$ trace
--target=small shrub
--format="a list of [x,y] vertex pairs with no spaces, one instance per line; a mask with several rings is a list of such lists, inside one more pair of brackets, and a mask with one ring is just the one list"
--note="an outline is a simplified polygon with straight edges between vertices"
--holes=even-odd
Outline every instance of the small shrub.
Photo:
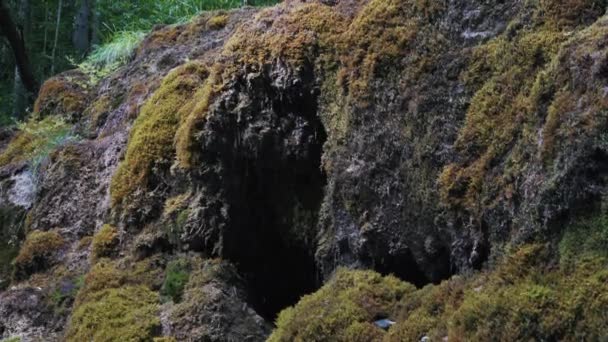
[[24,162],[29,161],[35,167],[54,150],[72,140],[76,138],[70,134],[71,128],[63,119],[55,117],[48,117],[40,121],[32,119],[24,123],[18,124],[19,131],[6,148],[0,155],[0,167],[13,163]]
[[95,235],[92,241],[92,249],[91,253],[93,260],[104,257],[110,257],[114,252],[119,242],[119,236],[118,231],[115,227],[106,224],[102,226],[102,228]]
[[14,261],[14,275],[15,279],[20,280],[27,278],[31,274],[44,270],[51,266],[56,261],[52,259],[56,254],[64,245],[64,240],[59,233],[52,231],[42,232],[44,231],[32,231],[27,237]]
[[169,298],[178,303],[181,301],[184,289],[190,278],[190,266],[187,260],[183,259],[179,259],[171,262],[166,266],[165,277],[161,290],[161,295]]

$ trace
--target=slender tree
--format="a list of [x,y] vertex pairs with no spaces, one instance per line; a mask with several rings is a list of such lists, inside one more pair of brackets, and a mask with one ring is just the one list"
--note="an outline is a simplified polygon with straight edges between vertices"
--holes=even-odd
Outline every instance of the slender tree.
[[27,90],[33,93],[37,93],[39,85],[34,75],[32,67],[30,63],[22,34],[11,17],[10,11],[6,5],[4,0],[0,0],[0,32],[8,41],[13,51],[18,72],[24,85]]
[[[33,94],[25,86],[17,67],[15,67],[13,89],[13,96],[14,100],[13,105],[13,117],[18,118],[23,118],[27,112],[28,108],[33,101]],[[20,28],[21,26],[21,34],[26,50],[28,48],[27,44],[28,40],[31,35],[30,4],[30,0],[19,0],[17,14],[15,18],[15,21]]]
[[79,53],[83,56],[87,53],[90,47],[91,41],[91,0],[81,0],[80,6],[74,20],[74,28],[72,36],[72,41],[74,46]]
[[54,41],[51,58],[51,75],[55,75],[56,59],[56,53],[58,44],[60,29],[62,11],[63,5],[63,1],[59,0],[58,4],[56,20],[55,33]]

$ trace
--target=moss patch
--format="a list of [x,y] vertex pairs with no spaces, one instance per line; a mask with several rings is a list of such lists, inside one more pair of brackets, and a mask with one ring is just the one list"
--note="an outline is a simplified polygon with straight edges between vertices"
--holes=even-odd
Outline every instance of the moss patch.
[[59,233],[52,231],[34,231],[27,235],[26,239],[13,263],[14,267],[14,275],[15,279],[20,280],[27,278],[31,274],[44,270],[51,266],[55,261],[53,259],[56,254],[64,245],[64,240]]
[[149,341],[160,333],[160,321],[158,316],[159,304],[159,294],[154,290],[161,286],[156,286],[155,281],[162,278],[157,270],[162,268],[155,259],[151,258],[136,262],[132,262],[127,259],[116,261],[101,259],[93,266],[84,279],[84,285],[78,293],[66,335],[67,341],[82,341],[86,340],[105,341]]
[[204,81],[208,74],[207,68],[200,62],[192,61],[173,70],[163,81],[161,86],[144,105],[132,129],[124,161],[120,165],[113,177],[111,185],[111,197],[113,205],[119,204],[129,195],[133,193],[138,189],[144,190],[155,181],[154,174],[154,169],[167,169],[173,161],[175,154],[173,144],[177,127],[183,114],[182,107],[189,101],[196,90]]
[[[297,305],[282,312],[270,341],[317,340],[350,341],[353,332],[367,335],[369,340],[397,341],[418,341],[426,335],[432,341],[447,338],[451,341],[520,340],[600,340],[608,338],[605,328],[605,318],[608,313],[608,281],[608,260],[603,252],[581,255],[569,258],[570,264],[558,268],[550,267],[551,254],[549,246],[539,244],[517,247],[492,270],[464,277],[456,276],[438,285],[430,285],[418,290],[391,277],[385,278],[372,272],[340,270],[322,289],[312,295],[303,297]],[[388,317],[397,322],[387,333],[369,328],[377,317]],[[568,250],[570,236],[562,241],[562,251]],[[594,221],[603,227],[595,231],[605,230],[605,224]]]
[[228,15],[224,14],[219,14],[210,18],[207,22],[207,27],[212,30],[217,30],[223,28],[227,25],[229,17]]
[[169,263],[166,268],[164,281],[161,290],[160,294],[176,303],[181,302],[184,289],[190,278],[190,265],[187,259],[177,259]]
[[66,336],[66,341],[150,341],[160,330],[160,320],[158,316],[158,295],[144,286],[126,286],[126,287],[107,289],[91,294],[86,302],[74,309]]
[[318,341],[330,339],[336,341],[350,341],[359,332],[363,331],[367,335],[378,336],[384,333],[378,328],[366,325],[378,318],[393,316],[397,313],[397,304],[401,298],[415,291],[414,287],[391,276],[383,277],[376,273],[369,271],[349,271],[341,268],[330,281],[320,290],[314,294],[306,296],[295,306],[282,311],[277,320],[277,328],[268,341]]
[[97,232],[93,238],[92,243],[92,248],[91,255],[94,261],[95,260],[102,257],[110,257],[113,253],[119,242],[119,236],[118,231],[115,227],[106,224]]
[[34,106],[34,115],[38,118],[43,118],[49,116],[59,116],[69,121],[73,122],[80,118],[86,107],[88,95],[87,91],[88,85],[88,78],[83,74],[76,72],[69,72],[53,78],[45,82],[41,88]]

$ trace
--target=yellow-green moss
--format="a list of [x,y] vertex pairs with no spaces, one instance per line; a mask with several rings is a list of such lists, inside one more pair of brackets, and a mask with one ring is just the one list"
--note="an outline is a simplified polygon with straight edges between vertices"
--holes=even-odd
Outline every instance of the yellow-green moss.
[[158,337],[153,339],[154,342],[177,342],[177,340],[173,337]]
[[187,202],[191,195],[190,193],[185,193],[166,199],[163,210],[163,215],[167,217],[185,209]]
[[228,22],[229,16],[225,14],[219,14],[210,18],[207,22],[207,27],[212,30],[217,30],[222,28],[226,26]]
[[[514,181],[529,162],[533,146],[540,145],[541,158],[549,162],[557,145],[566,144],[575,140],[580,136],[599,128],[606,119],[601,119],[608,103],[602,95],[599,86],[575,85],[569,69],[573,64],[567,60],[580,58],[581,71],[585,64],[585,53],[597,50],[598,43],[605,34],[605,24],[599,23],[581,31],[581,23],[596,19],[605,10],[604,1],[584,0],[546,0],[532,5],[533,21],[523,27],[511,25],[504,34],[481,45],[474,50],[468,70],[463,76],[463,82],[476,91],[466,114],[466,118],[455,145],[461,161],[446,166],[439,178],[439,183],[442,202],[448,206],[466,209],[474,214],[504,198],[511,198],[514,187]],[[539,140],[538,129],[544,123]],[[569,114],[571,122],[565,122]]]
[[66,341],[78,342],[83,341],[149,341],[160,332],[160,325],[158,299],[158,294],[143,286],[126,286],[126,287],[107,289],[91,294],[86,302],[80,304],[74,309],[66,335]]
[[84,278],[84,284],[76,296],[75,302],[66,336],[68,341],[149,341],[160,333],[159,328],[158,308],[160,300],[156,289],[160,288],[163,269],[157,258],[150,258],[137,262],[127,258],[113,261],[107,259],[100,259],[90,270]]
[[87,107],[85,114],[89,117],[90,122],[89,127],[91,128],[95,128],[99,126],[101,122],[103,122],[108,114],[112,109],[112,98],[108,95],[103,95],[96,99],[91,105]]
[[33,273],[43,270],[51,265],[53,261],[51,259],[64,245],[64,240],[58,232],[54,231],[33,231],[27,235],[26,239],[14,261],[14,270],[15,278],[19,280],[25,278]]
[[92,243],[92,248],[91,253],[93,260],[103,257],[108,257],[112,255],[119,242],[119,236],[118,231],[115,227],[106,224],[97,232],[93,238]]
[[304,296],[296,306],[288,308],[281,312],[277,320],[277,328],[270,337],[268,341],[318,341],[326,340],[341,341],[350,341],[355,332],[364,330],[366,335],[376,338],[382,335],[383,331],[378,328],[365,325],[364,323],[372,323],[375,318],[385,316],[394,316],[397,312],[397,304],[402,297],[414,292],[415,288],[391,276],[385,277],[370,271],[349,271],[345,269],[339,269],[334,276],[323,288],[311,295]]
[[91,236],[85,236],[79,240],[77,248],[78,251],[82,251],[87,249],[90,247],[93,240],[93,237]]
[[70,127],[63,119],[56,117],[48,117],[42,120],[32,119],[23,124],[19,125],[19,130],[6,148],[0,155],[0,167],[13,163],[23,162],[34,159],[49,153],[51,149],[61,142],[61,140],[69,134]]
[[91,294],[106,289],[121,287],[128,282],[127,274],[116,267],[116,264],[106,259],[102,259],[94,265],[85,276],[84,281],[84,287],[80,290],[76,299],[76,306],[81,302],[86,302]]
[[[457,341],[601,340],[608,338],[605,319],[608,312],[608,260],[605,251],[575,255],[569,254],[571,263],[558,267],[550,266],[552,255],[549,245],[531,244],[515,248],[491,270],[467,276],[456,276],[437,285],[430,285],[418,290],[392,277],[385,278],[373,272],[341,270],[323,287],[314,294],[303,297],[298,304],[281,312],[277,321],[277,326],[269,341],[305,341],[312,340],[353,341],[358,336],[371,341],[419,341],[425,336],[433,341],[446,339]],[[397,323],[386,333],[371,326],[377,317],[388,317]],[[606,230],[605,220],[595,220],[593,224],[595,233]],[[568,241],[561,251],[568,250],[572,243]],[[588,244],[598,235],[590,234]],[[577,229],[583,230],[590,223],[585,223]],[[578,242],[584,236],[575,232]],[[564,241],[573,239],[565,236]]]
[[595,19],[604,13],[606,6],[606,1],[602,0],[539,0],[540,12],[538,15],[543,16],[548,24],[560,27],[570,27],[583,24]]
[[[493,179],[486,179],[488,172],[497,159],[503,158],[516,138],[532,138],[534,128],[529,124],[535,119],[536,101],[535,86],[543,76],[543,71],[556,56],[561,43],[567,39],[567,35],[560,31],[543,28],[521,31],[514,37],[501,36],[477,48],[473,54],[473,62],[464,78],[471,87],[481,86],[474,96],[468,109],[464,125],[460,132],[455,145],[460,154],[466,157],[466,161],[446,166],[439,178],[442,201],[449,206],[462,207],[476,213],[482,206],[490,204],[482,196],[484,188],[509,189],[508,178],[495,174]],[[510,162],[513,168],[517,169],[521,167],[518,163],[519,155],[510,155]]]
[[161,167],[168,167],[175,157],[174,139],[180,118],[183,114],[181,108],[186,104],[208,75],[207,69],[201,62],[191,61],[173,70],[163,81],[161,86],[142,108],[131,132],[124,161],[120,165],[113,177],[111,185],[111,197],[113,205],[120,203],[137,189],[146,189],[154,168]]

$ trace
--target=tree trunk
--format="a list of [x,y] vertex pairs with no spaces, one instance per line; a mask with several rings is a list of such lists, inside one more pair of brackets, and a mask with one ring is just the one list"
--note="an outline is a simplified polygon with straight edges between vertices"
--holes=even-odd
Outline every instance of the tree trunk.
[[61,20],[61,14],[63,5],[63,1],[59,0],[58,5],[55,30],[55,34],[54,41],[51,58],[51,76],[55,74],[55,60],[57,47],[59,36],[59,32]]
[[92,22],[91,27],[91,44],[92,46],[99,45],[101,40],[100,35],[100,17],[99,10],[95,1],[96,0],[90,0],[92,19],[91,17]]
[[81,0],[80,7],[75,18],[74,27],[72,38],[73,44],[77,51],[83,56],[87,53],[90,47],[90,34],[91,32],[90,27],[91,7],[90,0]]
[[[14,79],[13,94],[14,103],[13,108],[13,117],[20,119],[24,118],[28,110],[28,106],[30,106],[33,101],[33,95],[25,86],[22,78],[16,66]],[[27,42],[27,40],[30,35],[31,26],[30,13],[30,5],[29,0],[20,0],[16,18],[17,25],[19,25],[22,29],[21,35],[24,42]]]
[[7,38],[15,56],[15,62],[23,84],[28,91],[35,93],[38,91],[38,84],[35,77],[30,63],[22,34],[19,31],[12,19],[8,8],[5,3],[5,0],[0,0],[0,32]]

